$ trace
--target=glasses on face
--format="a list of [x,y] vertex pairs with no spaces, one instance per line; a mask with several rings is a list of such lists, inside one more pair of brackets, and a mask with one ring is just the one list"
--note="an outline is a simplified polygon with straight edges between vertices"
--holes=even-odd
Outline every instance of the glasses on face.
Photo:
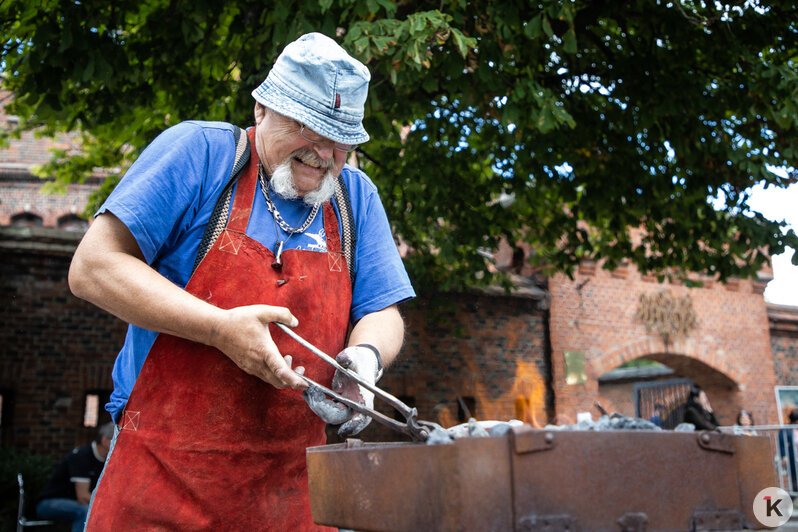
[[[324,143],[331,141],[308,128],[304,124],[300,124],[301,126],[299,133],[302,138],[314,143]],[[334,143],[334,148],[337,150],[348,153],[356,149],[359,145],[355,144],[348,144]]]

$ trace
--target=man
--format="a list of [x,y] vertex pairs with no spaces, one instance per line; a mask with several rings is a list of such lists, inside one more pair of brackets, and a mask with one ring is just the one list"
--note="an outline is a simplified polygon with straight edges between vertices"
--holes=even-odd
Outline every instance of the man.
[[90,499],[104,465],[114,433],[114,424],[109,422],[101,426],[95,440],[88,444],[76,448],[58,464],[52,476],[39,495],[37,506],[37,513],[41,518],[57,521],[71,521],[73,532],[82,531],[85,525]]
[[[298,390],[308,388],[301,376],[330,385],[334,370],[269,323],[281,322],[371,382],[396,355],[403,340],[403,323],[396,305],[414,296],[374,184],[361,172],[345,164],[348,153],[369,138],[362,124],[369,71],[328,37],[311,33],[286,46],[263,83],[253,91],[255,126],[245,133],[252,150],[234,187],[226,189],[238,153],[235,127],[222,123],[184,122],[164,132],[140,156],[99,211],[74,256],[68,279],[73,292],[132,324],[113,370],[114,390],[108,408],[121,428],[91,507],[87,530],[166,529],[195,530],[315,530],[310,514],[304,449],[325,443],[324,421],[310,411]],[[348,409],[339,433],[345,436],[360,432],[369,419]],[[332,386],[369,405],[370,394],[337,378]],[[350,200],[329,202],[339,175]],[[350,262],[343,251],[342,240],[353,232],[355,245]],[[314,410],[326,413],[327,407],[317,398],[307,398]],[[341,214],[338,203],[349,205],[350,214]]]

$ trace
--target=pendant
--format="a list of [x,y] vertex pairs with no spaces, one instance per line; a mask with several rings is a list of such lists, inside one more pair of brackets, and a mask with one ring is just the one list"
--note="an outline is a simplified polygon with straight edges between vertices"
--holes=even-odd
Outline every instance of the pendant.
[[275,261],[271,265],[272,268],[276,270],[281,270],[282,267],[281,256],[285,242],[281,240],[278,240],[277,251],[275,255]]

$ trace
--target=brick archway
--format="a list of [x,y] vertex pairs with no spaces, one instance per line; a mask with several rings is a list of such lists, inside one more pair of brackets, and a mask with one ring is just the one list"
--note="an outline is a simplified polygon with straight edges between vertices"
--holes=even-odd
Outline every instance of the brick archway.
[[744,379],[740,370],[731,365],[723,353],[716,350],[711,350],[706,346],[690,339],[678,340],[667,347],[661,339],[649,337],[624,344],[605,354],[595,354],[591,359],[592,368],[597,377],[615,368],[628,361],[653,355],[660,355],[656,358],[666,355],[682,356],[694,359],[702,363],[721,374],[736,385]]

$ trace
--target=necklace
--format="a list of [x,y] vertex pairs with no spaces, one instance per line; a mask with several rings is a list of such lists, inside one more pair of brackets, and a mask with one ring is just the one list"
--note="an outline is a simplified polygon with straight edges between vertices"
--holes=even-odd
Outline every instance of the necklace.
[[[305,222],[300,226],[296,228],[292,227],[283,219],[270,196],[269,185],[266,180],[262,165],[259,162],[258,177],[261,191],[264,196],[267,206],[268,211],[272,214],[275,227],[275,232],[277,236],[277,241],[275,244],[275,260],[272,264],[271,267],[279,271],[282,267],[281,256],[285,245],[294,234],[302,233],[310,227],[318,212],[320,204],[316,203],[308,209],[309,213],[306,216]],[[288,235],[286,239],[282,240],[279,233],[278,226]]]

